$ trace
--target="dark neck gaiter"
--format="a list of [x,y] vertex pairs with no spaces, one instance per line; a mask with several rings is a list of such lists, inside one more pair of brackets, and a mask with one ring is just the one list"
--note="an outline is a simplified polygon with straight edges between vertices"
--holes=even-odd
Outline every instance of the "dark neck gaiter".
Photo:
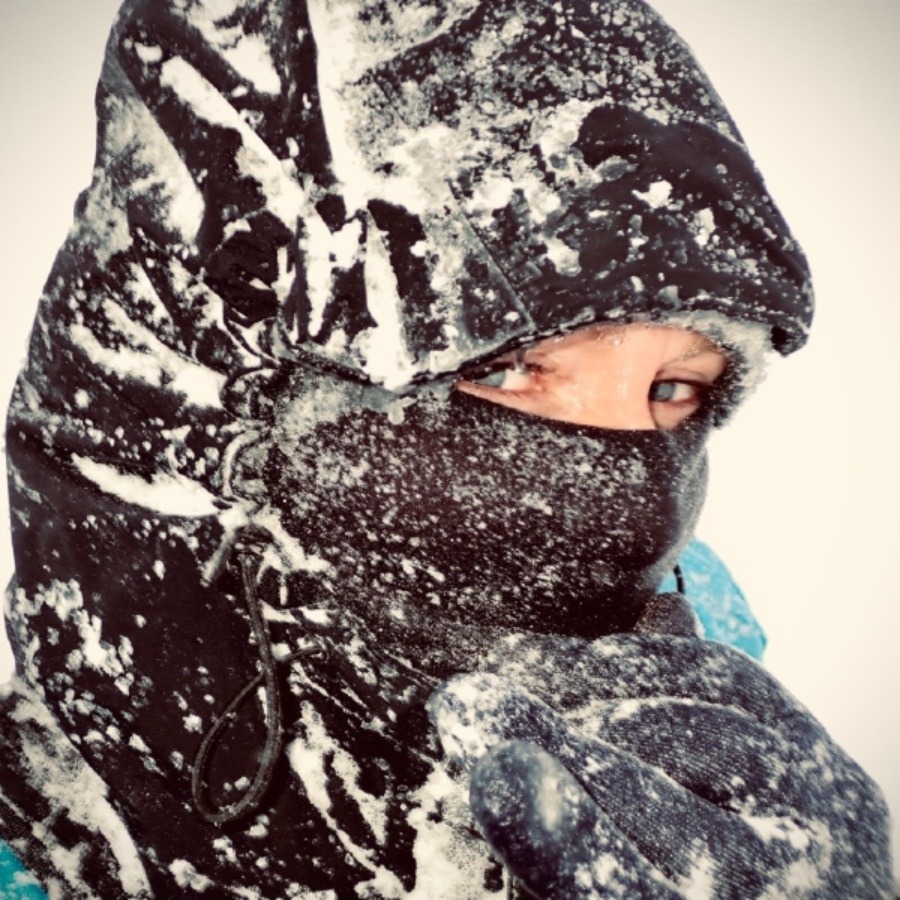
[[283,526],[315,564],[298,573],[294,588],[310,605],[335,607],[363,620],[386,646],[438,675],[471,665],[500,631],[576,634],[589,638],[629,629],[677,556],[693,528],[704,494],[707,468],[704,446],[710,424],[702,413],[670,432],[607,430],[541,419],[455,392],[447,399],[425,393],[399,413],[379,408],[374,390],[317,375],[313,381],[296,380],[282,409],[266,470],[268,495],[279,510]]

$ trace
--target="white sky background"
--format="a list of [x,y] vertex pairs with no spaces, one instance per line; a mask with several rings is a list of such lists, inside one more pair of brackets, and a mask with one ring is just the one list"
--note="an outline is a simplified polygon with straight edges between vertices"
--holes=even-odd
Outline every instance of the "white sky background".
[[[898,462],[900,291],[895,267],[900,256],[900,52],[900,0],[655,0],[655,5],[691,44],[738,123],[778,203],[810,258],[817,286],[819,310],[808,349],[773,368],[769,379],[713,444],[711,490],[699,532],[728,562],[770,636],[767,666],[816,712],[838,741],[883,785],[896,818],[900,816],[900,527],[900,466]],[[119,0],[0,0],[0,270],[3,274],[3,312],[0,333],[0,394],[4,404],[24,355],[26,337],[42,285],[70,222],[76,194],[89,182],[94,142],[93,94],[107,32]],[[0,537],[0,580],[13,571],[8,539]],[[0,681],[10,669],[8,652],[0,640]]]

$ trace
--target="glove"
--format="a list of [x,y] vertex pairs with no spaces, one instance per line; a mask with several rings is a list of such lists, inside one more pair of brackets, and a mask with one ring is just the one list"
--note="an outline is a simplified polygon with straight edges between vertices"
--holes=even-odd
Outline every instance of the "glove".
[[739,651],[692,637],[631,633],[590,642],[557,638],[523,639],[508,647],[495,671],[458,676],[441,686],[430,701],[430,712],[446,754],[470,772],[470,807],[486,840],[520,883],[539,898],[822,897],[863,898],[892,896],[887,809],[878,789],[860,768],[833,743],[821,725],[770,675]]

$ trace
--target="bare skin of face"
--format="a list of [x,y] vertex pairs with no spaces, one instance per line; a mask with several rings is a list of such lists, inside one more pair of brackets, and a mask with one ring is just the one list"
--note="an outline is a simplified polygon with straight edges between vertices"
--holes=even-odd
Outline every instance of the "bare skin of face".
[[503,356],[474,373],[465,373],[456,386],[461,392],[541,417],[589,426],[633,430],[671,430],[699,408],[707,391],[726,369],[726,356],[711,340],[697,333],[675,327],[634,323],[620,326],[592,326],[561,336],[553,337]]

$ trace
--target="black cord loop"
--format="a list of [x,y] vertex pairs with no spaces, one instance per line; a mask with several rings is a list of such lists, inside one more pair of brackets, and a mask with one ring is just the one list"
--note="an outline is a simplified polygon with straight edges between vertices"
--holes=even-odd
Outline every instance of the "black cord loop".
[[[271,638],[256,589],[258,548],[243,543],[237,548],[244,596],[259,657],[261,669],[232,699],[204,735],[192,765],[191,778],[191,792],[195,808],[210,824],[221,825],[231,822],[253,811],[258,807],[270,786],[277,760],[282,747],[284,730],[280,688]],[[260,684],[264,684],[266,738],[254,775],[248,787],[238,799],[226,805],[216,805],[208,799],[206,777],[211,756],[223,732],[235,721],[239,709]],[[326,649],[319,644],[298,649],[280,661],[287,663],[305,656],[324,655]]]

